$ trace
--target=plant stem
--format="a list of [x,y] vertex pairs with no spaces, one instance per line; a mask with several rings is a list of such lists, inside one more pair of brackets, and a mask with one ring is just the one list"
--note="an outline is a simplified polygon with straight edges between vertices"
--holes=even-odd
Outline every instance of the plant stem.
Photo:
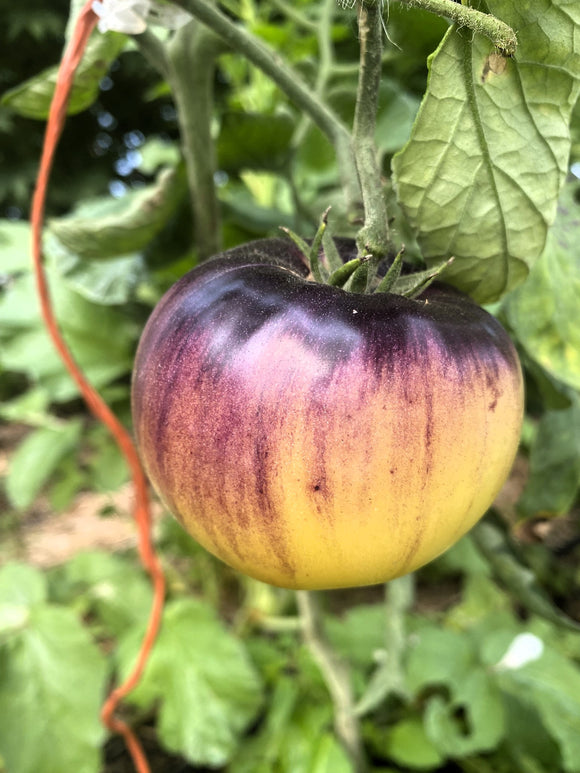
[[367,269],[368,280],[374,276],[376,266],[388,251],[390,242],[387,212],[375,139],[376,121],[382,65],[383,37],[381,3],[361,3],[358,14],[360,49],[360,66],[353,132],[353,145],[356,164],[363,197],[365,218],[364,225],[358,235],[357,240],[360,255],[369,254],[373,257]]
[[[322,100],[329,78],[334,58],[334,54],[331,39],[331,29],[334,11],[336,7],[336,0],[323,0],[320,9],[320,16],[315,27],[319,53],[317,65],[317,74],[314,93],[318,98]],[[309,124],[309,116],[305,114],[293,136],[293,144],[296,148],[303,140]]]
[[384,659],[380,663],[371,678],[364,694],[358,703],[355,710],[358,717],[362,717],[381,705],[390,694],[394,693],[403,697],[408,697],[405,683],[403,658],[406,650],[407,640],[405,621],[405,616],[413,604],[414,594],[414,576],[410,574],[394,579],[385,585],[385,642]]
[[367,765],[360,736],[360,727],[354,711],[354,703],[348,666],[337,654],[332,647],[324,631],[321,613],[315,595],[307,591],[297,591],[297,602],[303,626],[304,637],[321,671],[332,698],[334,709],[336,733],[348,754],[356,773],[366,773]]
[[158,37],[147,28],[143,33],[134,36],[134,41],[143,55],[159,74],[168,80],[170,72],[170,68],[166,52],[166,48]]
[[213,112],[213,89],[215,61],[224,48],[221,38],[197,22],[191,22],[176,32],[169,47],[169,80],[177,108],[183,152],[186,165],[193,217],[194,239],[199,258],[202,260],[218,252],[221,246],[221,234],[219,205],[215,189],[214,177],[216,169],[215,147],[211,133],[211,124]]
[[312,33],[312,32],[316,33],[318,27],[317,23],[308,18],[302,13],[294,8],[292,4],[285,2],[285,0],[271,0],[273,6],[284,14],[288,19],[293,20],[295,24]]
[[404,4],[426,10],[435,14],[451,20],[460,26],[466,27],[489,38],[500,52],[507,56],[511,56],[515,53],[517,45],[517,38],[513,29],[503,22],[490,14],[484,13],[474,8],[448,0],[399,0]]
[[359,210],[360,193],[356,177],[356,169],[352,154],[350,133],[342,121],[325,103],[314,95],[307,83],[271,49],[242,27],[237,25],[219,11],[217,7],[206,0],[179,0],[178,4],[187,10],[221,37],[231,47],[268,75],[299,109],[308,114],[319,127],[329,138],[335,149],[339,170],[349,213]]

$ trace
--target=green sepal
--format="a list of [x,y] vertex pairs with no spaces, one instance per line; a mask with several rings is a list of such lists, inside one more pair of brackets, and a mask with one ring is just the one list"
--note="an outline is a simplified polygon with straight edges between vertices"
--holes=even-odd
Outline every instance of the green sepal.
[[404,244],[401,249],[390,266],[385,276],[376,287],[375,292],[385,293],[386,292],[390,292],[393,287],[400,276],[403,263],[403,257],[405,250]]
[[366,263],[368,259],[363,257],[364,258],[356,258],[349,261],[333,272],[328,279],[328,284],[337,287],[343,287],[357,269],[365,263]]
[[418,296],[450,266],[454,259],[453,256],[447,260],[436,264],[431,268],[423,271],[414,273],[410,275],[400,276],[396,281],[392,289],[393,293],[412,299]]

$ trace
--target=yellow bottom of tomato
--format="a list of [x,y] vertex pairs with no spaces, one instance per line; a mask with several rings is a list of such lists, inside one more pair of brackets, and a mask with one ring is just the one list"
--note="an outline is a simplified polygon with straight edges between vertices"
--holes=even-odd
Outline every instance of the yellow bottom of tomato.
[[[507,372],[490,386],[479,372],[446,374],[424,372],[421,378],[410,379],[405,388],[380,389],[367,400],[364,392],[339,395],[331,410],[313,424],[311,410],[296,403],[292,411],[273,411],[266,419],[268,430],[267,479],[259,484],[268,490],[257,495],[253,483],[256,477],[256,438],[234,424],[224,449],[220,477],[203,482],[204,464],[196,465],[196,487],[202,496],[192,500],[189,488],[177,485],[187,457],[173,459],[176,485],[171,488],[171,507],[188,531],[210,551],[239,571],[274,585],[304,590],[368,585],[387,581],[421,567],[455,543],[488,509],[508,475],[518,446],[522,409],[521,375]],[[211,418],[201,412],[206,399],[201,393],[199,414],[193,397],[187,409],[197,416],[195,438],[199,446],[188,451],[195,459],[204,461],[204,445],[212,436]],[[273,404],[262,390],[259,406]],[[253,406],[244,402],[245,415],[253,416]],[[431,379],[438,374],[437,386],[434,391]],[[266,497],[269,506],[259,508]]]

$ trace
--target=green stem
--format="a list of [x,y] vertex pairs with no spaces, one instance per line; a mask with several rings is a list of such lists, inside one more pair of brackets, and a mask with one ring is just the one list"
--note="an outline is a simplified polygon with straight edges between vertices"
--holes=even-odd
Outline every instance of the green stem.
[[380,3],[360,5],[359,11],[360,69],[353,132],[353,146],[358,175],[362,191],[365,217],[364,225],[356,238],[360,255],[370,253],[372,260],[367,269],[367,290],[370,281],[374,276],[376,265],[388,252],[390,243],[387,210],[384,196],[375,138],[378,97],[382,67],[383,33]]
[[341,120],[322,100],[318,99],[299,74],[286,64],[275,51],[267,46],[242,27],[237,25],[219,11],[217,7],[206,0],[179,0],[178,4],[187,10],[225,40],[228,45],[269,76],[297,107],[308,115],[329,138],[335,149],[340,174],[349,212],[357,211],[360,198],[351,146],[350,132]]
[[382,704],[389,695],[394,693],[402,697],[407,697],[407,689],[405,685],[404,664],[404,658],[407,646],[407,636],[405,618],[413,603],[414,597],[414,578],[412,574],[400,577],[393,580],[385,585],[385,645],[384,658],[371,678],[365,693],[356,706],[356,714],[360,717],[366,715]]
[[168,61],[165,47],[156,35],[147,29],[141,34],[133,36],[134,41],[143,55],[154,68],[161,75],[166,79],[169,79],[170,71],[170,66]]
[[280,11],[289,19],[293,21],[296,25],[301,27],[311,33],[317,31],[318,27],[317,23],[308,18],[302,13],[298,11],[289,3],[285,2],[285,0],[271,0],[273,7]]
[[169,80],[177,108],[183,152],[185,160],[193,215],[194,240],[200,260],[219,252],[221,245],[220,214],[214,179],[216,168],[215,145],[210,131],[213,113],[213,86],[216,57],[224,50],[223,41],[204,26],[193,21],[176,32],[169,47]]
[[495,17],[468,6],[457,3],[452,0],[400,0],[403,4],[423,9],[448,19],[459,25],[470,29],[489,38],[500,52],[507,56],[511,56],[515,53],[517,45],[517,38],[513,29],[503,22]]
[[[334,53],[331,38],[331,29],[333,17],[336,6],[336,0],[324,0],[321,6],[318,22],[315,26],[318,46],[317,75],[313,93],[320,99],[323,97],[330,75],[334,59]],[[306,113],[293,136],[293,146],[298,147],[304,139],[309,123],[309,118]]]
[[337,735],[351,759],[355,773],[366,773],[367,766],[360,735],[360,727],[354,711],[354,702],[348,665],[337,654],[332,647],[324,631],[321,613],[315,595],[307,591],[298,591],[296,595],[300,616],[303,622],[303,631],[305,640],[321,671],[333,701],[335,718],[335,728]]

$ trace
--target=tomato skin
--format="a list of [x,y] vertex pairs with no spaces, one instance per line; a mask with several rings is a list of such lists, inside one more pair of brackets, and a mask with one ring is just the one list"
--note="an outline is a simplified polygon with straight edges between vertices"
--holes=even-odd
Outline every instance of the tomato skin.
[[[233,567],[260,580],[291,588],[331,588],[373,584],[410,572],[436,557],[464,534],[489,507],[508,474],[518,446],[523,410],[522,376],[518,358],[508,335],[492,316],[455,290],[432,286],[417,301],[390,294],[359,295],[306,280],[308,270],[296,248],[281,240],[260,240],[217,257],[188,273],[166,294],[152,314],[139,345],[133,378],[133,415],[137,442],[148,476],[170,510],[202,545]],[[355,248],[352,242],[339,243],[343,257]]]

